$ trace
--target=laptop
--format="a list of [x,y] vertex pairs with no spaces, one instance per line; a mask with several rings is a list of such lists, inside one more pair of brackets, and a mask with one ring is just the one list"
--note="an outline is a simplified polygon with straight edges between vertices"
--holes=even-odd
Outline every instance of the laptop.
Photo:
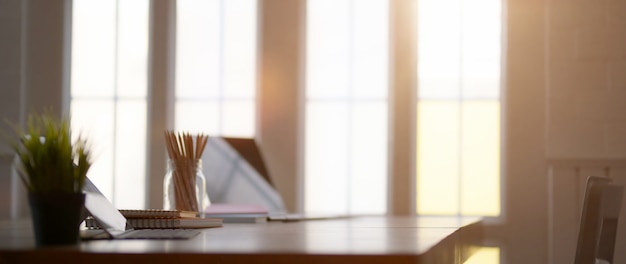
[[187,239],[198,235],[200,231],[193,229],[134,229],[128,221],[87,177],[83,190],[85,194],[85,209],[97,222],[103,229],[93,230],[83,230],[81,233],[81,239],[104,239],[108,238],[117,239]]
[[[275,186],[260,149],[253,138],[210,137],[203,158],[203,167],[207,180],[207,190],[213,204],[222,205],[256,205],[266,208],[267,221],[290,221],[313,220],[345,218],[350,216],[347,214],[335,214],[325,213],[313,214],[307,213],[303,214],[288,212],[285,207],[281,196]],[[212,217],[224,218],[224,222],[233,222],[236,214],[241,212],[232,212],[228,214],[224,211],[222,215],[213,215]],[[248,212],[253,214],[248,218],[252,219],[258,216],[258,212]],[[210,207],[206,212],[213,211]]]

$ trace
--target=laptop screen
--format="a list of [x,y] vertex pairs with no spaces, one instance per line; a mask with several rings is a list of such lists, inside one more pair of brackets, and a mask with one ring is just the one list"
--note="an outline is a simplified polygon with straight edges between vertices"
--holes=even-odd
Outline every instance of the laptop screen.
[[126,219],[113,205],[97,188],[91,181],[87,178],[83,189],[86,195],[85,200],[85,207],[96,220],[100,226],[102,226],[107,232],[113,236],[125,232],[127,229],[127,223]]

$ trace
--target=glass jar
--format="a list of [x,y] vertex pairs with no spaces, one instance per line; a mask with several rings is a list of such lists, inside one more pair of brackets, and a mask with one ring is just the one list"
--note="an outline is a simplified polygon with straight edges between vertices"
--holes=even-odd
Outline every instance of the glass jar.
[[201,216],[206,207],[210,205],[210,201],[206,191],[206,180],[202,170],[202,160],[169,160],[164,180],[164,209],[169,210],[176,210],[195,211],[199,212]]

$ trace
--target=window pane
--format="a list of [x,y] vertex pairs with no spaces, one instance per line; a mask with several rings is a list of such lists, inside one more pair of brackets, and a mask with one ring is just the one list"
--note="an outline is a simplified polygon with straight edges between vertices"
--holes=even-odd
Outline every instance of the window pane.
[[115,203],[118,208],[143,208],[145,203],[145,188],[142,187],[146,185],[146,152],[147,130],[146,132],[147,109],[145,100],[123,100],[117,103],[116,115],[115,154]]
[[429,101],[422,100],[418,105],[417,186],[417,210],[420,214],[449,215],[463,214],[468,215],[498,216],[500,212],[500,110],[499,101]]
[[147,78],[148,34],[148,16],[149,6],[147,0],[126,0],[122,1],[118,1],[119,5],[118,10],[118,21],[119,25],[118,30],[117,61],[117,74],[118,78],[117,89],[118,96],[123,97],[145,97],[147,94]]
[[175,130],[187,131],[194,133],[206,133],[210,135],[226,135],[238,137],[254,137],[255,120],[254,122],[255,114],[254,103],[252,100],[232,101],[226,101],[218,102],[214,100],[179,100],[176,105]]
[[460,162],[459,149],[460,137],[459,133],[460,125],[460,104],[456,101],[422,101],[418,104],[417,121],[417,196],[417,212],[424,214],[447,214],[452,215],[457,214],[459,207],[459,180]]
[[350,45],[351,27],[351,22],[349,14],[351,13],[351,0],[320,0],[316,1],[307,1],[307,76],[306,80],[307,86],[307,98],[346,98],[349,94],[350,82],[351,49]]
[[222,59],[220,49],[222,44],[220,40],[222,15],[221,10],[221,1],[191,0],[177,0],[176,47],[176,96],[180,98],[206,98],[211,97],[215,99],[219,94],[221,68],[220,64]]
[[468,59],[463,62],[463,97],[469,99],[491,99],[491,100],[499,98],[500,90],[500,78],[499,73],[500,65],[500,60],[489,60],[485,59],[471,60]]
[[107,1],[73,0],[72,38],[72,60],[71,64],[72,68],[71,78],[72,96],[76,97],[97,96],[113,96],[115,85],[115,65],[116,25],[116,1]]
[[244,101],[225,101],[223,104],[223,113],[222,126],[223,130],[220,132],[223,134],[238,137],[254,137],[255,121],[255,113],[254,109],[255,103],[251,100],[246,100]]
[[389,5],[387,0],[335,0],[329,1],[307,1],[306,113],[305,132],[305,212],[360,213],[385,213],[387,208],[387,162],[388,96],[389,46],[388,19]]
[[500,23],[493,23],[501,20],[501,0],[463,0],[462,32],[463,42],[463,49],[466,51],[477,51],[478,53],[471,52],[463,56],[469,57],[476,56],[485,57],[486,54],[489,57],[500,57],[501,35],[501,27]]
[[88,138],[92,151],[93,164],[88,173],[88,176],[92,181],[110,201],[113,201],[114,195],[113,177],[114,129],[114,105],[112,101],[108,100],[80,100],[74,99],[71,103],[71,125],[74,132],[73,136],[84,135]]
[[498,216],[500,209],[500,101],[464,101],[461,124],[462,128],[462,143],[461,147],[462,167],[461,214]]
[[418,81],[417,210],[418,214],[433,214],[498,216],[500,212],[500,126],[501,22],[501,0],[418,0]]
[[417,34],[418,40],[418,90],[420,99],[449,99],[458,98],[461,92],[460,85],[461,56],[459,44],[461,40],[460,21],[460,0],[418,0],[418,30]]
[[463,92],[465,98],[484,99],[495,99],[499,98],[500,91],[501,35],[501,28],[500,24],[501,18],[500,12],[501,6],[501,0],[481,0],[471,1],[463,0],[462,33],[462,42],[463,60],[462,64]]
[[352,1],[354,10],[353,26],[354,34],[351,63],[354,67],[351,78],[354,83],[353,95],[357,98],[386,98],[388,91],[388,61],[389,54],[388,39],[388,4],[388,0],[378,0],[362,1]]
[[344,213],[348,212],[349,207],[346,195],[349,195],[348,165],[349,161],[347,145],[349,141],[348,132],[348,106],[342,103],[324,102],[309,102],[307,106],[306,123],[306,161],[305,176],[306,195],[305,200],[306,212],[321,212]]
[[178,0],[177,5],[177,43],[175,129],[189,131],[193,133],[207,133],[213,136],[226,136],[253,137],[255,133],[255,112],[257,28],[257,0],[216,0],[212,1],[196,0]]
[[146,150],[147,88],[148,22],[149,2],[145,0],[107,1],[74,0],[73,4],[72,37],[71,102],[72,128],[85,131],[93,143],[94,163],[88,175],[116,207],[145,208]]
[[216,135],[219,133],[220,115],[219,106],[217,102],[213,101],[188,101],[180,100],[176,103],[175,112],[176,113],[175,120],[175,129],[179,131],[187,131],[194,134],[201,133],[212,135]]
[[352,112],[352,118],[353,122],[350,135],[349,147],[350,149],[350,175],[349,180],[351,183],[351,212],[356,214],[361,213],[378,213],[382,214],[386,212],[387,198],[387,170],[386,161],[388,156],[387,151],[387,104],[383,100],[376,102],[359,102],[354,104]]
[[256,33],[257,10],[256,5],[257,0],[229,0],[224,2],[224,8],[223,53],[224,59],[223,63],[224,75],[224,96],[228,98],[232,97],[239,98],[250,98],[254,96],[256,84],[256,42],[257,38]]

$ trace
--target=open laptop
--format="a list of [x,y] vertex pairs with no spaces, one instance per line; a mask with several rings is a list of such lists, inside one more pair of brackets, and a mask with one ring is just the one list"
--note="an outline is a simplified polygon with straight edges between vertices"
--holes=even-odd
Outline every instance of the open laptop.
[[121,239],[187,239],[197,235],[201,232],[193,229],[133,229],[132,225],[127,220],[99,190],[87,177],[83,190],[86,195],[85,200],[85,208],[88,212],[98,223],[102,228],[102,230],[86,230],[80,234],[82,239],[102,239],[106,238]]
[[[253,138],[210,137],[202,157],[204,173],[207,177],[206,187],[212,203],[220,204],[258,205],[267,209],[267,221],[289,221],[312,220],[349,217],[347,214],[304,214],[287,212],[281,196],[275,186],[260,149]],[[221,216],[214,216],[226,219],[225,222],[230,222],[229,218]]]

